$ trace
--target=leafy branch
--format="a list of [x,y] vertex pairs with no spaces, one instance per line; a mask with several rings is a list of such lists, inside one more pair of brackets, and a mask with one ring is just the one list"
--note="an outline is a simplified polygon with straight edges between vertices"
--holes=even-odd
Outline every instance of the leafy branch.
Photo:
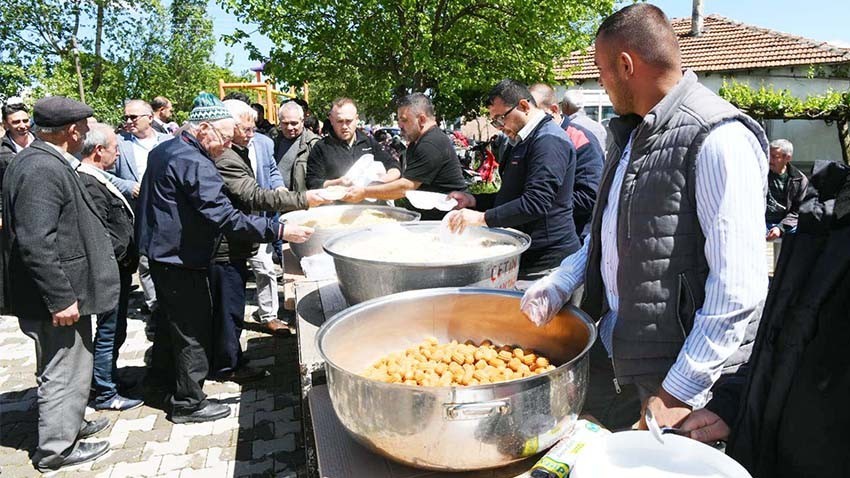
[[724,80],[719,92],[720,96],[742,110],[756,117],[767,119],[816,119],[830,122],[850,119],[850,90],[842,92],[831,90],[822,95],[811,95],[803,99],[796,97],[787,89],[778,90],[772,85],[768,86],[762,85],[757,90],[744,83]]

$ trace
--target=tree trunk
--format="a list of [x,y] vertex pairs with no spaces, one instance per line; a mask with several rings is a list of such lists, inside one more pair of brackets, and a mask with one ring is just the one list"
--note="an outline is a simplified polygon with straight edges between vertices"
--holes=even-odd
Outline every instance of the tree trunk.
[[79,55],[79,51],[77,45],[76,37],[74,36],[72,39],[72,50],[74,57],[75,67],[78,86],[78,91],[81,102],[85,103],[85,92],[81,68]]
[[836,120],[838,130],[839,144],[841,148],[843,163],[850,165],[850,118]]
[[95,50],[95,62],[93,70],[92,84],[90,90],[93,94],[96,93],[102,81],[103,69],[103,61],[101,51],[103,36],[105,2],[106,0],[97,0],[96,27]]

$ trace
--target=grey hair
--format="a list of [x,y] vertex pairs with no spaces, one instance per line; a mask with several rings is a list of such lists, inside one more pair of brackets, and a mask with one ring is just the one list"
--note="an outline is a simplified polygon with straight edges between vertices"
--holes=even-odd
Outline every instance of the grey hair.
[[124,107],[125,109],[131,105],[135,105],[140,106],[144,108],[147,114],[153,114],[153,110],[150,104],[144,100],[138,99],[133,99],[125,103]]
[[584,93],[580,90],[567,90],[562,100],[563,105],[570,107],[572,109],[580,109],[584,107],[585,101]]
[[108,144],[112,131],[112,127],[103,123],[96,123],[91,125],[89,130],[85,137],[83,147],[81,151],[81,157],[87,157],[92,154],[97,146],[106,147]]
[[237,121],[244,116],[248,116],[255,121],[257,120],[258,114],[251,106],[240,100],[230,99],[223,101],[223,104],[228,111]]
[[36,123],[33,127],[33,132],[37,135],[51,135],[63,132],[67,128],[71,125],[53,126],[54,127],[41,126]]
[[397,104],[398,109],[404,108],[408,108],[415,113],[422,113],[429,118],[435,118],[435,112],[433,104],[429,98],[422,93],[412,93],[400,99]]
[[296,102],[292,101],[287,102],[282,104],[278,111],[278,116],[282,117],[285,111],[289,111],[290,110],[296,112],[300,115],[303,120],[304,116],[304,112],[303,107]]
[[768,144],[771,149],[777,149],[786,155],[793,156],[793,152],[794,148],[792,143],[786,139],[775,139]]

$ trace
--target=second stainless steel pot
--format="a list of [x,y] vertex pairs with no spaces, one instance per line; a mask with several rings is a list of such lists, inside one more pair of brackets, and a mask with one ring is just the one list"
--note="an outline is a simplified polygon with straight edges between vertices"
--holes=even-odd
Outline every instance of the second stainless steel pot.
[[386,214],[398,222],[418,221],[421,213],[398,207],[375,205],[328,205],[305,210],[293,211],[285,214],[281,217],[288,222],[301,225],[310,221],[331,219],[340,223],[329,226],[317,226],[310,239],[303,243],[289,243],[290,251],[299,259],[323,252],[323,246],[326,240],[338,233],[350,230],[355,230],[361,228],[344,224],[345,221],[351,221],[367,210],[375,210]]

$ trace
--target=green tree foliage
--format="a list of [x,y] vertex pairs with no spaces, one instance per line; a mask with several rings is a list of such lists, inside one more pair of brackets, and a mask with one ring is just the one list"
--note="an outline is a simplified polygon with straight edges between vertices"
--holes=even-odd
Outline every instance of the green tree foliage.
[[0,4],[0,98],[17,94],[30,87],[35,98],[49,94],[79,97],[72,43],[77,42],[86,102],[94,107],[98,119],[116,124],[120,121],[122,104],[126,99],[141,98],[149,100],[159,94],[173,99],[178,119],[184,118],[193,98],[201,90],[216,91],[219,78],[229,81],[242,81],[226,68],[215,65],[211,58],[215,44],[211,21],[205,15],[205,1],[173,1],[168,9],[158,0],[6,0]]
[[850,119],[850,90],[842,92],[830,90],[821,95],[810,95],[803,99],[796,97],[787,89],[778,90],[771,85],[767,86],[763,85],[755,89],[746,84],[733,80],[729,81],[725,80],[719,90],[720,96],[739,108],[759,118],[776,119],[821,119],[829,121],[834,121],[840,119]]
[[[267,71],[293,85],[310,82],[312,104],[325,104],[335,96],[346,95],[356,99],[367,114],[383,117],[392,111],[392,99],[411,91],[431,92],[441,115],[452,116],[477,110],[486,91],[503,78],[509,77],[528,82],[553,80],[553,60],[588,45],[598,21],[613,10],[613,0],[286,0],[219,0],[228,11],[258,24],[260,31],[271,39],[276,46],[271,50]],[[238,31],[229,37],[230,41],[244,43],[255,59],[261,59],[246,32]]]

